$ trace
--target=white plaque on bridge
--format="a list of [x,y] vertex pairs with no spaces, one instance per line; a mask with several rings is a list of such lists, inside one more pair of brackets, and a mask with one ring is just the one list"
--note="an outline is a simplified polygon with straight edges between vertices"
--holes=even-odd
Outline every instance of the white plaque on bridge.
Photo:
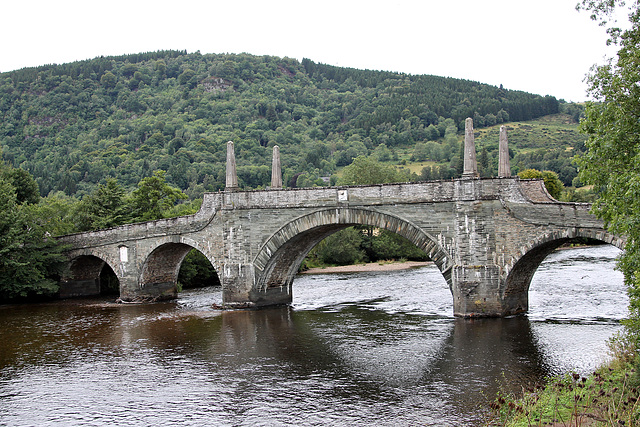
[[120,261],[124,263],[128,262],[128,247],[124,246],[119,246]]
[[348,191],[346,190],[339,190],[338,193],[338,201],[343,202],[349,201],[348,200]]

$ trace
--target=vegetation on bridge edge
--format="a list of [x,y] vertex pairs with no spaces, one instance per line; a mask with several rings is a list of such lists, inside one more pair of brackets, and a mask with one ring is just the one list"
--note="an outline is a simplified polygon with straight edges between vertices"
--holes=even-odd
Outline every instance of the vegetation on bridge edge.
[[518,399],[507,393],[498,396],[492,405],[494,417],[489,425],[520,426],[559,425],[568,426],[640,426],[639,390],[640,386],[640,239],[640,78],[638,72],[638,59],[640,55],[640,1],[634,0],[626,4],[630,26],[622,31],[613,19],[616,11],[626,6],[621,0],[583,0],[577,7],[590,12],[592,18],[607,28],[611,43],[619,47],[617,57],[603,65],[594,67],[589,77],[590,92],[595,101],[587,104],[585,117],[580,127],[588,137],[585,145],[586,151],[576,160],[580,168],[579,180],[594,187],[599,195],[593,206],[594,213],[604,220],[606,228],[612,233],[627,236],[627,243],[617,265],[623,273],[629,296],[629,318],[623,321],[625,327],[622,333],[609,342],[613,358],[610,364],[600,369],[586,379],[574,374],[552,379],[542,389],[526,390]]

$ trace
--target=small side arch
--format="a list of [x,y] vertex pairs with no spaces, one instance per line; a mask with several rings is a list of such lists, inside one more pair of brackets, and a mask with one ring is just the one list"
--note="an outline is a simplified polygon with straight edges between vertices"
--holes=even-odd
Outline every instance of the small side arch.
[[573,228],[544,234],[523,246],[505,266],[503,271],[504,279],[504,286],[502,292],[502,298],[506,306],[511,308],[511,313],[526,312],[528,308],[528,293],[532,278],[542,261],[556,249],[564,244],[580,238],[598,241],[616,246],[623,251],[626,241],[603,230]]
[[86,250],[76,251],[70,254],[70,261],[68,270],[65,275],[61,278],[59,293],[60,298],[69,298],[83,296],[99,295],[102,291],[101,276],[105,268],[111,270],[120,283],[121,277],[118,273],[115,260],[107,254],[94,249],[84,249]]
[[425,251],[438,267],[451,288],[451,270],[452,264],[450,256],[433,237],[414,224],[400,217],[377,211],[359,208],[336,208],[317,211],[297,218],[285,225],[267,239],[254,259],[255,279],[251,298],[258,305],[271,299],[265,295],[278,288],[278,293],[287,296],[279,301],[290,302],[291,298],[290,288],[300,265],[310,250],[326,237],[341,229],[356,225],[366,225],[388,230],[405,237],[419,248]]
[[159,244],[152,249],[145,258],[141,268],[138,282],[140,287],[139,292],[145,299],[158,300],[163,300],[176,298],[177,294],[177,281],[182,263],[187,254],[193,249],[200,251],[209,261],[217,272],[220,271],[218,266],[207,251],[191,239],[182,237],[178,240],[167,239],[159,242]]

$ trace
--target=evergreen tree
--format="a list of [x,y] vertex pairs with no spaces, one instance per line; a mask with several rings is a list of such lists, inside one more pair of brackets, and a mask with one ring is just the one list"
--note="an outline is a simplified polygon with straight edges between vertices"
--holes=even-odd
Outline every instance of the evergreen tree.
[[129,219],[125,201],[125,192],[118,184],[116,178],[108,178],[105,184],[99,185],[92,194],[86,196],[78,206],[77,210],[78,226],[79,230],[83,231],[94,230],[109,228],[126,223]]

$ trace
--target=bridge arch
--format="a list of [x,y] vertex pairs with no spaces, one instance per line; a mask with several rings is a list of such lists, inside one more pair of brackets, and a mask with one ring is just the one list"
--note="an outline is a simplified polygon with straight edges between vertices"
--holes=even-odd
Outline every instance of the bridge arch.
[[217,274],[220,270],[220,267],[216,261],[204,247],[194,240],[186,237],[180,237],[177,239],[173,238],[169,238],[162,240],[154,247],[146,255],[142,264],[138,281],[140,288],[145,290],[145,295],[153,295],[151,299],[156,300],[172,299],[176,297],[177,293],[177,281],[181,266],[188,253],[193,249],[195,249],[202,253],[212,265]]
[[505,266],[503,271],[504,283],[502,297],[506,307],[510,308],[510,314],[528,311],[528,294],[531,281],[536,271],[544,259],[557,248],[578,238],[584,238],[610,244],[624,250],[625,240],[601,230],[573,228],[565,230],[546,233],[525,244]]
[[60,285],[60,297],[65,298],[83,296],[98,295],[102,292],[101,276],[105,268],[110,269],[115,275],[119,283],[122,283],[122,275],[117,267],[117,262],[107,253],[102,252],[95,248],[91,248],[73,252],[70,257],[69,270],[62,279]]
[[252,292],[252,300],[259,306],[263,295],[275,288],[284,290],[289,300],[284,302],[291,302],[291,285],[300,265],[310,250],[322,240],[340,229],[356,225],[366,225],[388,230],[404,237],[428,254],[441,271],[447,282],[451,288],[451,257],[441,246],[436,239],[411,222],[398,216],[369,209],[344,207],[340,208],[320,210],[299,217],[289,222],[268,238],[262,246],[254,260],[256,275]]

